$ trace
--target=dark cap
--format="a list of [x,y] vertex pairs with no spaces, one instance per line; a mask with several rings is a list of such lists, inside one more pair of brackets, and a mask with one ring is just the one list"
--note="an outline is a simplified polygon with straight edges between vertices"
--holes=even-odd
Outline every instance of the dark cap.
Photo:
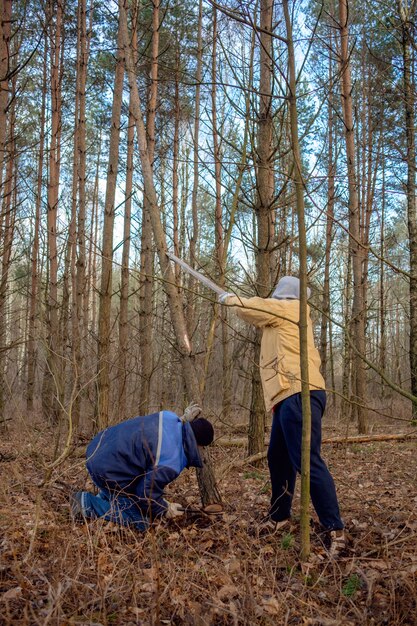
[[207,419],[203,418],[198,418],[189,423],[193,431],[196,441],[199,446],[206,446],[211,444],[214,438],[214,430],[212,425]]

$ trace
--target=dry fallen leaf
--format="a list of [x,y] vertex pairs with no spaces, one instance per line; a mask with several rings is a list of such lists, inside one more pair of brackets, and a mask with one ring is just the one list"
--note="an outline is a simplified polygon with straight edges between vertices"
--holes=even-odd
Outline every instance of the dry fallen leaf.
[[223,585],[217,593],[217,597],[222,601],[224,601],[232,598],[238,595],[238,589],[233,585]]
[[269,597],[271,598],[265,599],[262,601],[262,605],[265,611],[271,615],[280,615],[282,612],[282,608],[281,604],[278,600],[278,599],[274,597]]
[[17,587],[10,589],[4,593],[3,594],[1,598],[3,600],[13,600],[19,597],[22,593],[22,589],[19,585]]

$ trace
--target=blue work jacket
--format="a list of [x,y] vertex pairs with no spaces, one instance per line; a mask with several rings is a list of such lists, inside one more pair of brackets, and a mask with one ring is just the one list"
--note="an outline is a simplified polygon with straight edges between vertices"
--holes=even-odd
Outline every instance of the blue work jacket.
[[97,434],[87,447],[87,468],[93,481],[97,486],[135,499],[138,506],[148,515],[153,517],[164,514],[168,505],[163,497],[164,488],[176,478],[185,467],[202,467],[202,463],[193,431],[189,423],[183,423],[175,413],[168,411],[162,411],[146,416],[139,416],[112,426]]

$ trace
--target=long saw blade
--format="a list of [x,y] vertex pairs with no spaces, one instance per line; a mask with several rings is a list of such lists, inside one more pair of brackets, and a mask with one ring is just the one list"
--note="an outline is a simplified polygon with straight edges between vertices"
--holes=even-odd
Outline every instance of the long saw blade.
[[166,252],[167,256],[173,261],[179,265],[188,273],[210,289],[215,292],[219,295],[224,294],[225,290],[217,285],[211,280],[189,266],[187,263],[170,252]]

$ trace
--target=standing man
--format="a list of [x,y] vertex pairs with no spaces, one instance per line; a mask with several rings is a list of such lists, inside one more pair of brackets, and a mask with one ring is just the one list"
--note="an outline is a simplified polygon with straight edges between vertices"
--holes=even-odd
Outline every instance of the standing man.
[[73,497],[71,505],[73,520],[78,521],[100,518],[125,526],[130,525],[140,531],[146,530],[154,519],[164,516],[168,519],[183,515],[183,509],[180,504],[169,502],[164,498],[164,488],[177,478],[183,469],[191,467],[202,467],[202,461],[197,446],[206,446],[212,443],[214,435],[212,424],[204,418],[193,419],[202,411],[197,405],[190,405],[182,418],[170,411],[162,411],[150,415],[136,417],[110,427],[97,434],[87,447],[87,469],[93,482],[100,489],[98,496],[86,491],[79,491]]
[[[263,330],[260,359],[260,370],[266,409],[274,412],[268,455],[268,460],[272,489],[271,505],[265,524],[273,531],[284,528],[290,523],[291,509],[297,473],[301,471],[302,414],[299,332],[299,304],[300,284],[298,278],[285,276],[278,283],[271,298],[241,298],[225,292],[219,298],[219,302],[231,306],[238,316]],[[334,481],[321,455],[321,421],[326,402],[325,384],[320,372],[320,358],[314,343],[311,319],[308,314],[308,358],[310,395],[312,419],[311,444],[311,498],[323,529],[329,533],[331,542],[330,553],[335,557],[345,546],[344,525],[340,515]]]

